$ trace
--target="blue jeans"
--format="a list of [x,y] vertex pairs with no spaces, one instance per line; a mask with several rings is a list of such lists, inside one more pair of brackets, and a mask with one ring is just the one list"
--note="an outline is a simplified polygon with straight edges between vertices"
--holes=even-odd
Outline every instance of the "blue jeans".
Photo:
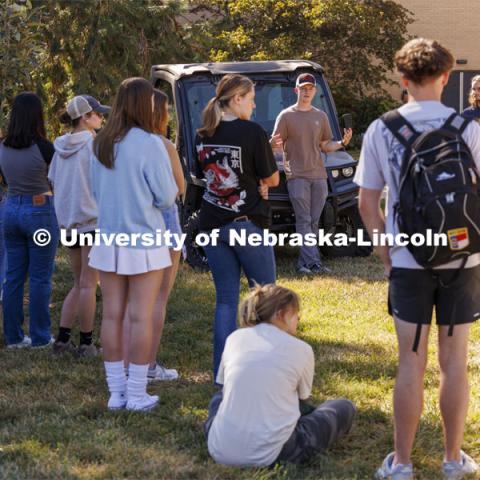
[[216,303],[214,333],[214,380],[215,382],[226,339],[236,328],[237,313],[239,301],[241,268],[245,273],[251,288],[255,282],[259,284],[275,283],[276,270],[273,246],[251,246],[229,245],[229,230],[245,229],[247,236],[251,233],[263,233],[263,230],[250,221],[233,222],[221,228],[217,246],[206,245],[205,250],[212,273],[216,291]]
[[[59,238],[59,230],[54,210],[53,197],[43,196],[45,202],[41,205],[33,205],[32,196],[21,195],[7,196],[5,207],[4,224],[4,232],[7,255],[7,267],[6,280],[3,291],[3,316],[5,341],[6,345],[21,342],[24,336],[22,326],[24,321],[23,304],[24,284],[28,274],[29,278],[29,302],[30,334],[33,346],[40,346],[48,343],[51,339],[49,304],[52,287],[52,279],[55,254]],[[33,233],[39,229],[45,229],[51,234],[51,240],[46,246],[37,246],[33,240]]]
[[3,289],[3,286],[5,278],[7,257],[5,248],[4,235],[4,209],[6,201],[6,197],[0,198],[0,293]]

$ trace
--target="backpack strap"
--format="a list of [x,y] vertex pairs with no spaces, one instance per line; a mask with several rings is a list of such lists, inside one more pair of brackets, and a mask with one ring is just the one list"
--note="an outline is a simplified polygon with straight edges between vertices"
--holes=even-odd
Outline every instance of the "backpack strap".
[[388,112],[381,116],[381,119],[386,126],[391,132],[398,141],[406,148],[410,148],[414,141],[419,135],[419,134],[414,128],[408,120],[399,113],[398,110],[393,110]]
[[471,118],[467,118],[455,112],[449,116],[444,125],[443,128],[457,134],[462,134],[468,125],[472,120]]

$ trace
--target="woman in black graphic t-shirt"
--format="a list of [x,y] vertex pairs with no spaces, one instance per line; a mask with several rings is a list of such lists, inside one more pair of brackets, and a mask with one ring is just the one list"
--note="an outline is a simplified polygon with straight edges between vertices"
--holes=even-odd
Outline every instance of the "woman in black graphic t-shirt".
[[203,176],[207,183],[199,216],[201,230],[208,232],[214,229],[219,229],[218,245],[207,245],[205,249],[216,288],[216,303],[214,337],[214,377],[215,381],[226,338],[236,329],[236,320],[238,307],[241,269],[245,272],[250,285],[275,283],[275,263],[273,247],[230,244],[229,239],[230,231],[244,231],[247,237],[252,233],[263,233],[263,229],[269,227],[270,217],[269,205],[262,196],[271,187],[278,185],[279,176],[267,135],[259,125],[249,120],[254,107],[254,86],[251,80],[241,75],[225,75],[218,84],[215,97],[210,100],[203,113],[203,126],[198,131],[196,142],[199,176]]

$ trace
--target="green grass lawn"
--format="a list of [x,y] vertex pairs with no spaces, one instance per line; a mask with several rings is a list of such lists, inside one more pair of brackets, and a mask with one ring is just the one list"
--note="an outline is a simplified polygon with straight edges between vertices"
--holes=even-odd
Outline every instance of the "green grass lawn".
[[[181,268],[168,310],[168,317],[160,357],[167,365],[178,369],[183,379],[150,387],[150,392],[161,395],[160,406],[150,413],[107,412],[107,391],[101,359],[79,361],[70,357],[53,357],[49,351],[11,351],[0,348],[0,479],[345,479],[368,479],[392,447],[392,391],[396,366],[396,345],[392,322],[386,311],[386,283],[377,258],[341,259],[326,262],[334,273],[326,277],[298,278],[294,271],[295,250],[278,251],[278,282],[297,291],[301,296],[303,307],[299,336],[314,347],[316,362],[313,401],[318,402],[342,395],[354,401],[360,411],[354,429],[342,443],[306,467],[287,466],[270,469],[245,470],[218,466],[209,458],[202,432],[202,422],[206,419],[208,402],[213,392],[211,373],[212,325],[215,295],[210,275],[197,273],[184,264]],[[418,479],[438,479],[442,456],[441,422],[438,411],[438,371],[433,328],[431,339],[430,361],[426,379],[425,409],[413,455]],[[480,458],[480,371],[480,330],[478,325],[473,328],[470,356],[472,396],[464,449],[475,457]],[[58,256],[52,304],[55,333],[62,301],[70,286],[70,275],[65,253]],[[248,290],[244,281],[242,295]],[[97,324],[101,321],[98,305]]]

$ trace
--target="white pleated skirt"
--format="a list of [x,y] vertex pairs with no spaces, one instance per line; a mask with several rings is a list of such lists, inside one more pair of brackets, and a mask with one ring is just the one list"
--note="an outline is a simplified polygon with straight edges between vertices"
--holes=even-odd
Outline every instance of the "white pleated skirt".
[[164,246],[147,249],[126,247],[114,245],[94,245],[91,249],[89,256],[89,266],[98,270],[106,272],[114,272],[120,275],[133,275],[140,274],[155,270],[159,270],[171,266],[172,264],[168,247]]

